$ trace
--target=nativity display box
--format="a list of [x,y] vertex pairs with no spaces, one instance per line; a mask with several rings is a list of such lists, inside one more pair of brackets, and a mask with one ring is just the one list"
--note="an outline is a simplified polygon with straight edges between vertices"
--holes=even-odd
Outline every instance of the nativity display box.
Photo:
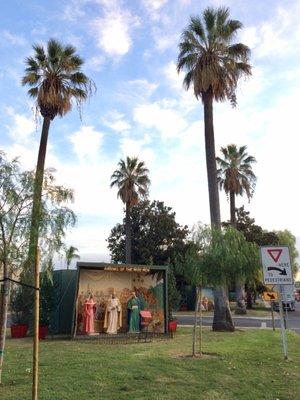
[[75,296],[72,329],[73,337],[108,335],[112,337],[119,334],[136,334],[145,330],[150,333],[161,334],[168,334],[168,327],[167,270],[167,266],[150,266],[130,264],[120,264],[77,262],[77,282]]

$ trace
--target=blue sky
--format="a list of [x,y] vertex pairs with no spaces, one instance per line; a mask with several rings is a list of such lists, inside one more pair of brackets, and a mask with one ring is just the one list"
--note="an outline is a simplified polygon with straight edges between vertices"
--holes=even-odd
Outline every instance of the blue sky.
[[[244,199],[238,199],[238,205],[244,204],[259,224],[268,229],[289,229],[300,238],[298,166],[299,141],[298,100],[300,88],[300,1],[252,1],[140,0],[122,0],[12,1],[2,3],[0,33],[0,88],[1,147],[11,156],[19,156],[24,168],[31,168],[35,165],[41,125],[41,121],[35,121],[31,102],[20,82],[24,68],[24,58],[31,54],[32,43],[46,43],[50,37],[74,44],[85,61],[84,71],[97,85],[97,92],[84,107],[82,121],[75,109],[63,119],[56,118],[51,127],[46,165],[57,169],[57,180],[75,190],[75,202],[73,206],[78,216],[78,225],[67,237],[68,243],[78,247],[83,259],[109,259],[105,240],[114,224],[122,220],[122,204],[116,197],[116,192],[109,188],[110,176],[122,156],[137,156],[145,161],[150,171],[151,182],[150,198],[162,200],[176,211],[178,222],[191,226],[198,221],[209,222],[209,216],[203,129],[203,112],[201,103],[182,89],[182,76],[178,76],[175,69],[180,33],[188,23],[190,15],[200,14],[204,7],[224,5],[230,7],[231,17],[243,21],[244,28],[237,39],[248,45],[252,51],[253,77],[241,83],[238,92],[238,106],[234,110],[227,104],[215,104],[215,123],[216,149],[231,143],[248,146],[249,153],[257,158],[255,169],[258,179],[255,195],[250,204]],[[225,194],[221,192],[221,209],[223,221],[229,218],[229,206]]]

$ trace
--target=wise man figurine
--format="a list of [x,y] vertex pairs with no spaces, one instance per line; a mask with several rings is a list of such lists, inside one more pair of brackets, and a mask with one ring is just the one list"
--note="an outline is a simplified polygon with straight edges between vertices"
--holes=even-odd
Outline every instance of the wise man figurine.
[[84,304],[84,333],[88,334],[92,334],[95,332],[94,327],[94,308],[96,304],[96,303],[93,298],[93,296],[91,293],[88,299],[87,298]]
[[135,292],[132,292],[132,296],[129,300],[127,304],[127,306],[129,313],[129,333],[132,333],[139,332],[140,328],[140,302]]
[[122,307],[120,301],[116,296],[115,292],[113,292],[109,300],[108,300],[105,312],[104,326],[107,330],[106,331],[107,334],[117,334],[118,329],[120,329],[122,325]]

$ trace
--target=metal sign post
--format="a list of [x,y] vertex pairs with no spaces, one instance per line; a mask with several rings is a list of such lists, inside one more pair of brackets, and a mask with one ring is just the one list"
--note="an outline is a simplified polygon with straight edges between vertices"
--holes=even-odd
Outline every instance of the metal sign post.
[[285,329],[285,324],[283,310],[283,296],[281,295],[282,291],[280,288],[281,285],[291,285],[293,282],[292,270],[290,258],[289,247],[287,246],[261,246],[260,251],[261,261],[263,269],[263,276],[265,285],[275,284],[277,285],[278,293],[280,296],[279,301],[280,321],[282,341],[284,355],[284,359],[288,359],[288,354],[287,341]]
[[275,301],[271,300],[271,311],[272,321],[272,325],[273,331],[275,331],[275,327],[274,314],[274,302]]
[[[282,342],[284,355],[284,359],[287,360],[288,358],[288,352],[286,335],[284,319],[283,310],[282,300],[280,297],[279,304],[280,318],[281,332]],[[279,288],[278,289],[279,291]]]

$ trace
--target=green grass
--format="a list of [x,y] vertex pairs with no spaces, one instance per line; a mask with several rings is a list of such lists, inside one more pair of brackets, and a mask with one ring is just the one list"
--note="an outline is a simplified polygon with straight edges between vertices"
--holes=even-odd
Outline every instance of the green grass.
[[[265,330],[249,330],[232,333],[215,333],[208,330],[204,330],[204,350],[207,354],[203,359],[187,357],[191,351],[191,329],[180,329],[173,340],[154,341],[150,343],[130,344],[100,344],[96,341],[70,341],[48,340],[40,343],[40,400],[135,400],[139,399],[154,400],[180,399],[227,400],[300,400],[300,337],[292,332],[288,332],[288,340],[290,357],[289,361],[283,361],[279,331]],[[5,361],[3,385],[0,389],[0,400],[24,400],[31,399],[31,370],[32,345],[30,339],[9,340],[8,341]]]

